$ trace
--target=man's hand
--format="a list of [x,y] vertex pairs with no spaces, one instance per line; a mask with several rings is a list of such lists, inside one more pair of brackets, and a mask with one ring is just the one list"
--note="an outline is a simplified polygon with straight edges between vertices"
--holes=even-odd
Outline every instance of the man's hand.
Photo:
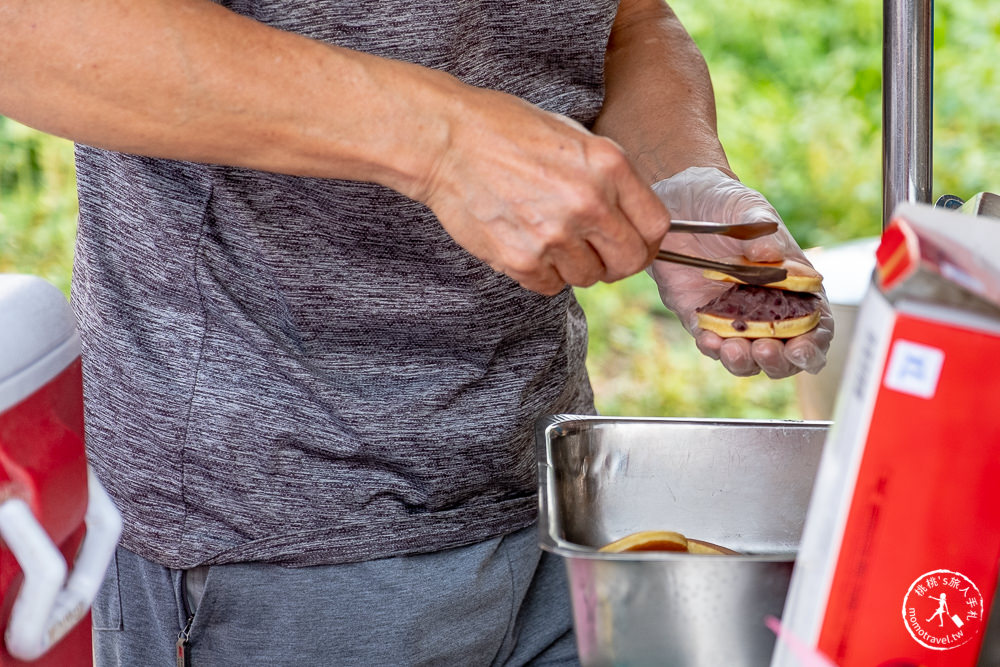
[[507,94],[468,87],[457,96],[448,141],[417,198],[427,203],[453,238],[467,250],[527,288],[545,294],[556,294],[567,284],[585,287],[599,281],[611,282],[634,274],[650,264],[668,227],[670,215],[629,162],[621,148],[611,140],[594,135],[570,119],[543,111]]
[[[727,289],[729,284],[705,279],[699,270],[656,261],[650,270],[665,305],[675,312],[694,337],[698,347],[705,355],[718,360],[734,375],[747,376],[763,371],[772,378],[786,377],[803,370],[814,374],[824,366],[833,331],[833,318],[825,294],[821,294],[821,320],[816,329],[789,340],[724,338],[698,327],[696,309]],[[712,235],[672,234],[665,238],[663,248],[705,257],[716,258],[741,254],[755,261],[776,261],[789,257],[808,263],[803,252],[782,223],[779,216],[763,196],[717,169],[694,167],[653,185],[653,190],[676,218],[726,222],[775,221],[780,224],[777,233],[749,241],[743,241]]]

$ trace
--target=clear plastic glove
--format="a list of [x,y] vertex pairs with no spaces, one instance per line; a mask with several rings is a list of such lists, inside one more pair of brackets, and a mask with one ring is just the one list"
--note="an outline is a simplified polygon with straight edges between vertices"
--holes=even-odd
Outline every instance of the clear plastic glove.
[[[674,218],[720,222],[746,222],[762,220],[779,222],[779,230],[773,234],[747,241],[707,234],[667,233],[661,248],[714,259],[742,255],[753,261],[779,261],[786,257],[809,263],[775,210],[761,194],[716,168],[693,167],[651,186]],[[770,378],[783,378],[803,370],[816,374],[825,365],[827,352],[833,335],[833,317],[825,293],[820,295],[822,299],[820,324],[812,331],[791,339],[760,339],[724,338],[698,327],[696,309],[725,291],[731,284],[705,279],[700,269],[656,261],[649,270],[658,287],[663,304],[675,312],[687,330],[694,336],[697,347],[706,356],[720,361],[727,370],[738,376],[752,376],[763,370]]]

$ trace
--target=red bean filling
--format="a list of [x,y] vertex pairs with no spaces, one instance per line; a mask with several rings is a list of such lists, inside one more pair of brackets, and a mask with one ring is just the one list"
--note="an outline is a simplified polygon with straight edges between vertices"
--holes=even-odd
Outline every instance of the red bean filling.
[[817,295],[810,293],[797,292],[757,286],[737,284],[705,305],[698,308],[697,312],[709,314],[733,320],[731,327],[739,332],[747,329],[746,321],[761,321],[766,322],[793,319],[810,314],[818,308],[820,301]]

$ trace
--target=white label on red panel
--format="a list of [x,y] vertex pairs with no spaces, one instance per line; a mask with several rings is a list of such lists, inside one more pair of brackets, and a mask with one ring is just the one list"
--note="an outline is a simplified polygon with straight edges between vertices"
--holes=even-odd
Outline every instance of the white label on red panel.
[[934,397],[944,360],[944,352],[940,349],[904,340],[898,340],[894,342],[884,383],[887,388],[927,399]]

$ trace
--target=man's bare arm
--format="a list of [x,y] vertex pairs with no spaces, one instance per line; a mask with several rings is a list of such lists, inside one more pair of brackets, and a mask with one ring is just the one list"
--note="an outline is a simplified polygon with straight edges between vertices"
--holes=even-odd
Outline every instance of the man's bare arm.
[[650,183],[666,178],[690,166],[717,167],[729,173],[729,164],[717,136],[715,102],[708,70],[701,53],[672,10],[661,0],[622,0],[611,35],[606,60],[606,97],[604,107],[595,127],[597,133],[610,137],[623,146]]
[[[441,109],[456,82],[429,70],[329,46],[269,27],[204,0],[101,0],[93,2],[33,0],[0,3],[0,22],[6,29],[0,52],[0,112],[45,131],[96,146],[140,154],[255,168],[307,176],[347,177],[384,182],[409,191],[427,170],[426,159],[446,140],[444,123],[420,110],[421,105]],[[404,84],[411,94],[401,99],[396,93]]]
[[306,176],[372,181],[391,187],[429,205],[454,239],[472,253],[532,290],[554,294],[566,284],[584,285],[621,278],[649,265],[668,223],[668,214],[617,146],[571,122],[505,94],[467,86],[446,73],[339,48],[268,27],[205,0],[0,0],[0,24],[6,27],[0,47],[0,112],[40,129],[84,143],[137,154],[246,167]]

